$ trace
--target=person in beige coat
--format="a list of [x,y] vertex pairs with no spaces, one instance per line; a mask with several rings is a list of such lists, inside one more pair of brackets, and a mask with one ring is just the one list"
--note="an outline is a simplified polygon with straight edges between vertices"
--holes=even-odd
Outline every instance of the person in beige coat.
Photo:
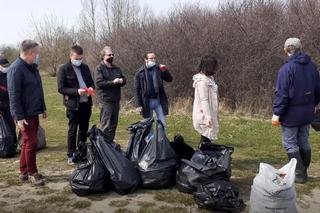
[[193,108],[193,123],[195,130],[201,134],[201,138],[200,143],[212,142],[212,140],[216,140],[218,137],[219,128],[218,117],[218,87],[214,80],[214,75],[216,71],[218,63],[215,57],[210,55],[207,55],[202,58],[198,69],[198,73],[193,76],[193,87],[195,88]]

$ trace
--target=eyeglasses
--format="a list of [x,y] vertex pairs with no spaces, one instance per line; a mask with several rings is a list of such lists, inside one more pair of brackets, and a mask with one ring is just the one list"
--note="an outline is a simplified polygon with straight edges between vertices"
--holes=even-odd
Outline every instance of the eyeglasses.
[[106,56],[110,56],[108,57],[113,56],[114,56],[113,52],[112,54],[106,54]]

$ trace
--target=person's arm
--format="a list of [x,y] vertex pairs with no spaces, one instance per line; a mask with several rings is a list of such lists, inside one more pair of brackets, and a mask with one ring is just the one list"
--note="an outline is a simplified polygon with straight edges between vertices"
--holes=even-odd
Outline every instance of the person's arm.
[[10,110],[12,115],[17,121],[24,120],[25,116],[22,102],[23,80],[23,73],[17,69],[13,68],[8,74],[7,80],[8,86],[9,101],[10,105]]
[[86,68],[86,73],[88,80],[89,83],[88,88],[96,89],[95,88],[95,84],[92,76],[91,73],[89,66],[86,65],[85,70]]
[[121,88],[122,87],[126,85],[126,78],[123,74],[120,68],[119,71],[121,80],[122,78],[122,83],[119,84]]
[[141,85],[139,77],[139,73],[136,73],[134,79],[134,89],[135,103],[137,108],[140,107],[144,106],[143,105],[141,91]]
[[204,116],[204,120],[205,124],[209,126],[210,125],[209,121],[210,123],[212,120],[209,103],[209,87],[207,82],[205,81],[199,81],[196,86],[197,91],[198,89],[199,98],[201,106],[201,109],[200,109]]
[[167,82],[171,82],[173,81],[173,77],[172,76],[168,70],[166,66],[165,68],[161,68],[164,70],[160,70],[162,69],[160,68],[159,67],[161,74],[162,81],[163,80]]
[[315,67],[315,89],[314,93],[315,99],[315,106],[317,106],[319,104],[320,100],[320,80],[319,73],[317,69],[317,67]]
[[103,89],[113,87],[115,86],[115,83],[113,81],[109,81],[105,79],[104,78],[102,72],[102,70],[100,66],[98,66],[96,70],[96,72],[94,76],[95,76],[95,85],[98,87]]
[[58,72],[57,76],[58,92],[63,95],[74,96],[79,96],[77,88],[69,88],[67,84],[66,70],[65,70],[64,66],[61,66]]
[[281,117],[286,111],[288,106],[289,100],[289,93],[290,81],[290,77],[287,71],[285,68],[281,68],[278,74],[276,86],[275,97],[273,103],[273,114]]

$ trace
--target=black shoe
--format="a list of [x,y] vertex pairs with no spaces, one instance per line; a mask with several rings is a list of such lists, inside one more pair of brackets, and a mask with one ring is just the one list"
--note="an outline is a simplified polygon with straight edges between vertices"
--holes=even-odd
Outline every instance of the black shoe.
[[304,149],[300,149],[300,153],[303,164],[305,168],[305,172],[308,177],[307,171],[309,167],[311,160],[311,149],[306,150]]
[[292,158],[296,158],[297,161],[295,173],[295,182],[298,183],[305,183],[307,181],[307,177],[306,170],[303,164],[299,150],[298,152],[290,153],[288,153],[289,162]]

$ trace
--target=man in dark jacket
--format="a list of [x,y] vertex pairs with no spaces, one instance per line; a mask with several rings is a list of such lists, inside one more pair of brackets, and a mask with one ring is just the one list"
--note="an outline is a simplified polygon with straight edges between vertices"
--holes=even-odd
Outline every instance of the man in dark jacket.
[[118,119],[119,115],[121,94],[121,89],[126,83],[126,79],[123,75],[119,67],[113,65],[114,54],[109,46],[105,46],[101,52],[101,57],[102,63],[96,68],[95,79],[95,83],[97,91],[99,98],[99,102],[101,106],[100,119],[100,127],[104,134],[107,140],[112,142],[114,139],[118,123]]
[[297,38],[290,38],[285,41],[284,50],[289,57],[286,63],[280,68],[278,75],[275,94],[275,98],[273,104],[273,123],[279,122],[282,126],[283,140],[283,145],[287,152],[289,159],[293,158],[297,158],[296,175],[296,182],[303,183],[307,181],[307,169],[309,166],[311,159],[311,148],[308,139],[310,125],[314,117],[315,106],[319,103],[320,97],[320,83],[319,74],[316,65],[311,60],[309,56],[301,52],[301,41]]
[[4,118],[7,122],[8,123],[13,135],[14,135],[15,143],[13,147],[16,148],[17,144],[16,131],[16,127],[14,121],[10,112],[9,98],[7,84],[7,73],[9,65],[9,61],[7,59],[0,57],[0,116],[4,116]]
[[140,68],[137,71],[134,78],[135,95],[136,107],[136,111],[140,113],[144,118],[149,118],[153,116],[153,111],[156,111],[157,119],[161,121],[166,128],[166,115],[168,115],[168,100],[164,88],[163,81],[172,82],[173,79],[166,66],[165,65],[157,64],[156,60],[156,56],[154,52],[149,52],[144,55],[145,64]]
[[[69,125],[68,136],[68,150],[67,154],[68,158],[68,164],[70,165],[74,164],[74,153],[80,141],[86,142],[87,138],[87,133],[92,110],[92,100],[91,95],[93,91],[94,84],[89,67],[83,62],[83,50],[81,46],[76,45],[71,48],[70,55],[70,61],[60,67],[57,77],[58,88],[58,92],[63,95],[63,102],[66,108],[66,115],[69,120],[68,125]],[[77,131],[78,127],[80,129]]]
[[20,180],[23,181],[30,180],[33,185],[44,185],[45,181],[38,172],[36,162],[37,138],[37,134],[39,123],[39,115],[42,114],[45,119],[47,116],[41,79],[38,68],[40,48],[38,44],[32,40],[25,40],[21,43],[20,52],[20,56],[10,65],[8,72],[8,87],[10,106],[10,110],[13,117],[17,122],[17,125],[21,132],[23,143],[20,155]]

